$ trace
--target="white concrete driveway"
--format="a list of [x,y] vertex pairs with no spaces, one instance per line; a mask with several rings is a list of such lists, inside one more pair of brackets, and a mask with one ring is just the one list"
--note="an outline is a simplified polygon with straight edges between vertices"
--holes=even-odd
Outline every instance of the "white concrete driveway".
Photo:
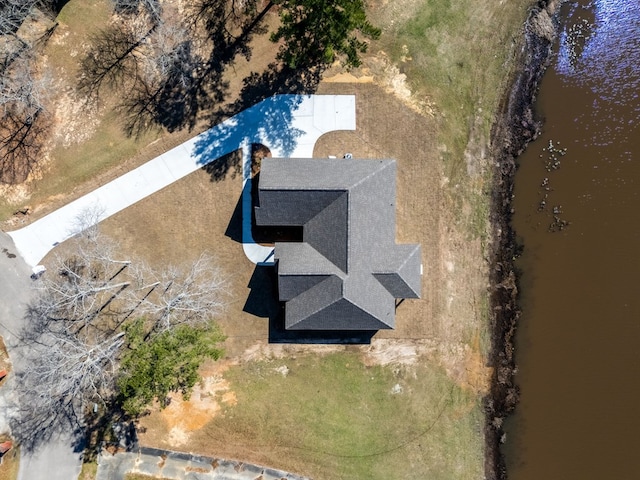
[[[250,192],[250,147],[252,143],[261,143],[270,149],[274,157],[288,157],[311,158],[315,144],[319,137],[325,133],[337,130],[355,130],[355,97],[350,95],[278,95],[263,101],[120,177],[23,228],[9,233],[19,253],[30,266],[35,266],[56,245],[73,235],[77,217],[87,211],[98,212],[96,221],[100,221],[116,213],[225,155],[243,147],[243,192]],[[273,250],[256,244],[252,240],[250,226],[251,200],[250,195],[243,195],[243,246],[248,258],[255,263],[269,262]]]

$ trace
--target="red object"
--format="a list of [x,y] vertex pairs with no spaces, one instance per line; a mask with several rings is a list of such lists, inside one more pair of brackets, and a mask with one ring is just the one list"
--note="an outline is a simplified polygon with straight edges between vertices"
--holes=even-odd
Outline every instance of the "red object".
[[12,448],[12,442],[10,441],[6,441],[2,443],[0,443],[0,455],[4,455],[7,452]]
[[7,373],[6,369],[2,369],[4,370],[0,370],[0,380],[1,380],[6,376],[8,372]]

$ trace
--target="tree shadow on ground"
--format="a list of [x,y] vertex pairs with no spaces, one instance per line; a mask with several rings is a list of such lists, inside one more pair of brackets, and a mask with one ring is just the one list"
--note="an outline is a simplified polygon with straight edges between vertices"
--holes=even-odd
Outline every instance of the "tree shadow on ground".
[[220,103],[228,96],[229,82],[222,80],[224,70],[206,67],[206,63],[191,53],[192,46],[185,41],[184,50],[169,68],[166,77],[157,83],[136,81],[128,94],[117,108],[124,115],[124,130],[127,135],[138,137],[155,126],[163,127],[169,132],[194,128],[200,117],[201,110],[212,104]]
[[240,148],[250,148],[252,143],[263,143],[287,156],[291,154],[297,146],[298,140],[305,132],[293,127],[294,114],[304,98],[297,95],[281,95],[266,99],[257,104],[245,109],[226,121],[219,123],[199,136],[194,143],[193,155],[197,158],[197,162],[203,166],[208,166],[212,181],[218,181],[226,177],[230,169],[238,169],[240,164],[230,160],[223,161],[220,165],[210,165],[220,158]]
[[[304,133],[292,127],[293,115],[302,101],[301,95],[311,94],[316,91],[321,78],[322,69],[319,67],[305,70],[293,69],[272,62],[263,74],[253,73],[245,79],[243,88],[237,100],[218,109],[209,117],[208,122],[212,127],[200,136],[195,146],[195,154],[199,157],[198,161],[203,165],[220,162],[216,160],[241,146],[248,148],[253,144],[262,144],[272,150],[277,150],[284,156],[289,156],[294,150],[297,144],[297,139]],[[226,161],[209,167],[212,174],[212,181],[217,181],[225,177],[229,170],[238,168],[238,164]]]
[[[84,450],[86,432],[82,420],[76,414],[77,406],[73,405],[74,399],[61,399],[51,408],[41,409],[30,403],[26,404],[23,402],[14,409],[15,414],[10,417],[9,422],[12,435],[23,451],[33,453],[44,447],[49,443],[62,440],[69,441],[74,452],[80,452]],[[21,384],[28,381],[23,373],[15,372],[18,395],[22,398],[26,398],[22,393],[28,393],[19,388]]]
[[224,180],[230,174],[232,179],[233,179],[242,174],[242,150],[235,150],[220,157],[216,160],[208,163],[201,168],[209,175],[212,182],[218,182]]
[[[180,15],[180,19],[156,12],[143,12],[142,4],[128,3],[118,11],[124,20],[141,17],[147,18],[146,33],[142,34],[126,22],[99,32],[92,39],[93,46],[81,63],[79,85],[90,99],[97,100],[102,86],[118,93],[121,100],[117,108],[124,117],[124,131],[131,136],[138,136],[149,129],[160,126],[171,132],[186,128],[193,129],[205,111],[222,102],[228,97],[229,84],[223,77],[228,68],[233,65],[238,55],[250,60],[251,54],[250,43],[255,35],[267,32],[262,23],[271,6],[258,12],[253,8],[240,8],[233,2],[214,0],[197,0]],[[186,32],[183,39],[165,51],[157,48],[165,38],[182,29]],[[204,48],[198,41],[206,37]]]
[[113,447],[118,450],[132,451],[139,448],[138,435],[135,427],[135,423],[120,409],[116,407],[105,412],[99,412],[91,411],[86,413],[84,420],[86,426],[85,431],[84,442],[86,446],[83,458],[84,463],[97,461],[97,456],[104,447]]
[[214,112],[210,118],[210,124],[215,125],[225,118],[230,117],[266,99],[279,94],[314,94],[321,80],[324,67],[320,65],[306,68],[291,68],[280,63],[273,62],[268,65],[263,73],[253,72],[243,80],[243,87],[237,99]]

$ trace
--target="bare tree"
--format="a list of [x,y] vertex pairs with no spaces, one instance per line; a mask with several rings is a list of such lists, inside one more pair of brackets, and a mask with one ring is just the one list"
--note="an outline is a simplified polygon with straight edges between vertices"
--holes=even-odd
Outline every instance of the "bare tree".
[[203,109],[222,102],[229,84],[223,79],[225,70],[239,54],[250,59],[249,40],[253,34],[265,32],[260,26],[273,1],[260,11],[257,11],[258,0],[197,0],[180,11],[157,0],[112,0],[116,11],[120,16],[119,21],[95,36],[92,41],[93,47],[82,62],[79,86],[95,101],[103,88],[124,91],[118,107],[124,118],[124,128],[127,135],[138,136],[149,128],[160,127],[172,131],[184,128],[194,128]]
[[140,15],[147,15],[153,23],[160,23],[163,12],[161,2],[158,0],[112,0],[116,12],[125,15],[131,15],[135,16]]
[[107,403],[112,394],[113,384],[117,368],[117,354],[124,343],[124,332],[114,332],[107,336],[90,340],[87,336],[83,338],[61,328],[47,328],[37,337],[37,341],[29,344],[27,368],[17,372],[17,392],[22,401],[18,417],[12,421],[12,431],[17,440],[27,449],[32,449],[41,443],[46,441],[61,428],[81,429],[83,410],[93,402]]
[[96,207],[78,216],[76,224],[78,232],[71,252],[60,256],[37,283],[38,292],[27,312],[27,327],[22,336],[27,347],[28,368],[19,373],[19,396],[28,400],[20,417],[31,427],[19,427],[21,440],[28,443],[33,434],[43,435],[42,425],[49,429],[54,427],[51,419],[80,422],[84,408],[94,402],[108,404],[115,394],[117,373],[123,353],[130,350],[127,333],[129,325],[136,323],[144,327],[144,338],[149,341],[187,326],[204,331],[213,326],[212,319],[223,310],[225,282],[209,256],[203,255],[187,269],[169,268],[162,272],[155,272],[142,262],[120,256],[116,244],[94,228],[95,221],[101,217],[100,208]]
[[50,129],[50,119],[44,107],[45,94],[50,83],[49,78],[35,74],[31,48],[14,40],[11,47],[0,54],[0,181],[7,183],[23,182],[38,162],[44,139]]
[[[187,324],[196,327],[207,326],[211,318],[220,314],[224,307],[224,302],[221,293],[224,293],[226,283],[220,272],[214,265],[210,256],[203,254],[187,269],[169,268],[158,276],[152,276],[151,279],[158,279],[152,283],[153,289],[143,299],[140,305],[143,316],[151,320],[153,333],[166,331],[178,325]],[[212,295],[211,292],[218,292],[218,295]]]
[[162,126],[172,131],[187,125],[192,127],[195,121],[197,110],[194,106],[194,100],[200,102],[202,97],[209,98],[206,90],[208,86],[202,79],[200,75],[204,67],[204,62],[194,41],[180,15],[172,15],[157,25],[142,48],[138,50],[139,66],[135,76],[129,77],[131,82],[130,94],[119,105],[126,119],[125,130],[129,135],[138,135],[153,125]]
[[33,8],[37,6],[40,2],[39,0],[3,0],[0,4],[0,35],[14,35],[31,12]]
[[19,183],[25,180],[38,162],[42,147],[51,125],[50,117],[46,113],[44,106],[46,93],[50,84],[49,78],[36,72],[34,47],[18,35],[20,26],[36,7],[51,9],[52,2],[45,0],[4,0],[0,5],[0,182],[9,183]]

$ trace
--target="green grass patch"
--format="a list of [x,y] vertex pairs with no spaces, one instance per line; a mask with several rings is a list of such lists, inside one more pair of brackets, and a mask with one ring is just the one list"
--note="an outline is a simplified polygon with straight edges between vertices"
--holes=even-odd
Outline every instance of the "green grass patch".
[[47,61],[55,73],[56,77],[61,77],[73,84],[78,72],[77,71],[78,60],[82,57],[90,41],[91,35],[95,34],[98,29],[103,28],[107,25],[113,11],[113,3],[109,0],[70,0],[62,9],[55,20],[59,23],[57,35],[54,39],[48,42],[46,48]]
[[[341,353],[320,357],[309,355],[289,359],[251,363],[229,370],[225,375],[237,397],[238,403],[208,425],[201,439],[203,443],[218,442],[233,450],[234,446],[270,453],[272,465],[301,474],[324,479],[387,479],[392,478],[473,479],[482,477],[483,459],[482,411],[478,398],[453,384],[441,369],[427,363],[414,367],[365,367],[357,353]],[[281,373],[285,366],[289,370],[285,376]]]
[[[382,40],[394,61],[401,63],[414,89],[427,93],[433,98],[440,113],[444,116],[442,124],[449,149],[459,158],[466,144],[468,129],[468,118],[481,108],[486,115],[485,129],[487,133],[509,69],[510,44],[520,30],[528,8],[532,2],[528,0],[487,4],[470,0],[433,0],[422,2],[416,13],[406,21],[386,30]],[[409,57],[403,62],[402,57]]]
[[[415,3],[413,14],[388,24],[377,46],[388,53],[393,61],[406,73],[411,89],[419,96],[427,96],[435,105],[439,126],[438,143],[446,147],[442,154],[445,175],[449,178],[451,187],[458,184],[464,191],[467,174],[464,153],[470,141],[474,116],[481,116],[480,131],[475,133],[479,141],[488,141],[491,125],[511,68],[513,41],[521,30],[532,0],[520,0],[504,2],[479,2],[472,0],[429,0]],[[381,22],[388,14],[385,9],[394,9],[393,1],[373,17],[380,16]]]
[[81,143],[67,147],[59,146],[54,150],[52,155],[55,160],[51,170],[46,174],[46,180],[36,184],[36,195],[49,196],[59,192],[64,192],[93,178],[136,154],[142,146],[146,145],[157,137],[153,132],[139,139],[127,136],[122,130],[118,114],[114,112],[108,112],[102,119],[95,133],[87,140]]

